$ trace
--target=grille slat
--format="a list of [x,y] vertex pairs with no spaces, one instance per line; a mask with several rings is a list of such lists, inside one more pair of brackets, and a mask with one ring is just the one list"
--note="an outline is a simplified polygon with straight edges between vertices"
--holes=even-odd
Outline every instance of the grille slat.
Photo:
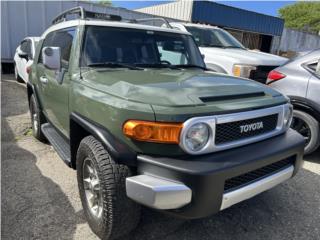
[[294,164],[295,157],[290,157],[283,160],[271,164],[255,170],[229,179],[225,181],[224,190],[226,192],[232,191],[245,186],[259,180],[275,173],[289,166]]
[[258,66],[257,65],[256,70],[252,70],[250,74],[249,78],[259,82],[265,84],[267,79],[268,73],[277,67],[279,66]]
[[[227,123],[217,124],[216,129],[215,144],[217,145],[222,144],[247,138],[253,137],[269,132],[273,131],[276,128],[278,119],[278,114],[272,114],[274,115],[270,115],[256,118],[238,121],[232,122]],[[246,131],[241,132],[241,128],[243,128],[243,126],[252,124],[256,123],[260,123],[261,122],[263,123],[263,127],[253,129]]]

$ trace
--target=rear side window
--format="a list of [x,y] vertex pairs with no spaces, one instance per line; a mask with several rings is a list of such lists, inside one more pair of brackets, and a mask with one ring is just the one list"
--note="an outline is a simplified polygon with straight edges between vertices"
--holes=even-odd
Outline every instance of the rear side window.
[[69,62],[72,44],[74,39],[75,32],[75,28],[67,28],[69,29],[65,29],[49,33],[45,39],[42,46],[40,54],[39,60],[42,64],[42,49],[49,46],[54,47],[60,47],[61,51],[61,62],[63,67],[67,67]]
[[313,71],[316,71],[317,66],[317,62],[307,65],[308,68]]

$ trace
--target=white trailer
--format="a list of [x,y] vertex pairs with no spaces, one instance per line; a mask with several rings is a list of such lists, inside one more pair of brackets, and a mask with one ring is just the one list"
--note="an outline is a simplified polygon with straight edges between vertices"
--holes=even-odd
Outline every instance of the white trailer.
[[40,36],[51,24],[51,22],[55,16],[66,10],[77,6],[81,6],[90,11],[120,15],[124,18],[129,19],[149,18],[154,16],[152,15],[128,10],[124,8],[106,7],[95,3],[91,3],[80,1],[1,1],[1,35],[2,33],[1,42],[1,63],[13,63],[13,59],[16,48],[25,37],[30,36]]

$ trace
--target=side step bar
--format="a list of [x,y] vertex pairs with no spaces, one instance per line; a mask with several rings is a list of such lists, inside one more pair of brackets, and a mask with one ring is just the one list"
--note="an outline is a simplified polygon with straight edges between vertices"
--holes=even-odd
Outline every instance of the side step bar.
[[70,168],[71,166],[71,159],[70,146],[69,144],[57,131],[50,123],[46,123],[41,126],[41,130],[60,157]]
[[140,175],[126,178],[126,192],[128,197],[140,203],[155,209],[174,209],[179,208],[191,202],[192,193],[191,189],[182,183],[177,182],[147,175]]
[[248,185],[239,189],[223,194],[222,202],[220,210],[222,210],[242,201],[250,198],[258,194],[270,189],[283,182],[291,178],[293,174],[294,170],[294,166],[291,166],[274,174],[270,176]]

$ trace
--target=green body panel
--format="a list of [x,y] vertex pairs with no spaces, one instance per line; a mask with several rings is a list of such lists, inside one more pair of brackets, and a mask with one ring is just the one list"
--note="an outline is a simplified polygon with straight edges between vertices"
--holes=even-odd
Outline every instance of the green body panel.
[[[65,75],[63,83],[59,84],[56,80],[56,73],[47,69],[41,64],[34,64],[32,68],[32,81],[39,95],[39,100],[47,117],[65,136],[69,138],[69,131],[70,113],[75,112],[103,126],[116,137],[127,144],[131,149],[139,153],[172,156],[184,154],[178,145],[141,142],[129,139],[122,132],[123,125],[128,119],[170,122],[182,122],[194,116],[204,116],[257,109],[286,103],[287,99],[279,93],[268,87],[253,81],[205,71],[197,69],[157,69],[131,70],[124,68],[79,68],[79,64],[83,27],[79,27],[77,32],[76,39],[73,44],[68,70]],[[260,93],[264,92],[264,96],[234,98],[233,95],[242,94]],[[48,76],[49,83],[44,87],[39,80],[43,73]],[[224,99],[213,100],[208,102],[203,102],[200,97],[224,97]],[[39,53],[39,47],[36,54],[36,60]]]

